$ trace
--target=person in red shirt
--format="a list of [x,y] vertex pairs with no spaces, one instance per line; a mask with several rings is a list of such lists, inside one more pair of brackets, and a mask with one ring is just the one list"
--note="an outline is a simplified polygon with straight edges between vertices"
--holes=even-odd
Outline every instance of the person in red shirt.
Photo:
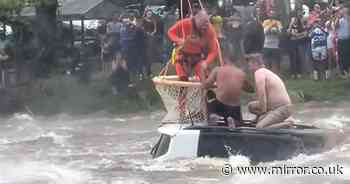
[[320,18],[321,18],[322,10],[321,11],[321,6],[319,4],[315,4],[313,8],[313,10],[310,14],[308,18],[307,25],[308,28],[312,28],[315,22]]
[[177,53],[175,66],[177,74],[182,81],[188,81],[188,78],[192,72],[192,68],[194,68],[196,79],[202,79],[201,75],[202,71],[207,71],[208,67],[216,58],[218,54],[218,45],[217,37],[215,31],[213,27],[210,23],[208,14],[204,10],[200,10],[194,17],[190,18],[186,18],[179,21],[169,29],[168,34],[169,39],[174,42],[179,50]]

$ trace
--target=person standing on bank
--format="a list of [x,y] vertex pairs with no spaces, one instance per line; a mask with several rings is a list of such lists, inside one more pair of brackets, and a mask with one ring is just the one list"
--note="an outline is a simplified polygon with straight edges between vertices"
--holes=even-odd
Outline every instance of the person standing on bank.
[[271,10],[270,15],[270,17],[263,22],[263,26],[265,35],[264,50],[264,59],[269,69],[271,69],[274,73],[279,74],[280,70],[280,68],[281,56],[279,47],[280,41],[280,35],[282,32],[282,24],[276,17],[276,12],[273,10]]
[[303,65],[302,60],[303,62],[301,55],[304,51],[302,49],[302,45],[305,44],[307,33],[306,29],[304,27],[302,22],[302,18],[299,12],[294,12],[294,16],[291,17],[291,19],[287,32],[289,36],[289,43],[287,47],[290,58],[290,62],[292,77],[292,79],[301,78],[302,68]]
[[335,24],[336,33],[338,38],[338,42],[337,46],[339,55],[339,62],[343,78],[348,78],[349,76],[350,60],[349,62],[350,56],[349,58],[350,48],[350,28],[348,10],[347,8],[341,8],[336,21]]

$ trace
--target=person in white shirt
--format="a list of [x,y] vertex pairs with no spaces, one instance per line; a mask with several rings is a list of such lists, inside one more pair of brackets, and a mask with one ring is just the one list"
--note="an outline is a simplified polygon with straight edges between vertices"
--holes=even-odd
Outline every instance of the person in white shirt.
[[282,24],[276,17],[276,12],[272,9],[270,13],[271,16],[263,22],[263,26],[265,35],[264,48],[264,59],[268,68],[272,70],[274,73],[278,74],[280,71],[280,64],[281,56],[279,47],[280,43],[280,35],[282,31]]

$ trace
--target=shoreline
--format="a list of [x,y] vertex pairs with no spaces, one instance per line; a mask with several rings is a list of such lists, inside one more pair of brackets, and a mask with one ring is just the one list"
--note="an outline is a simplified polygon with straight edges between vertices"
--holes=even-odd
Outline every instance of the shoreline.
[[[81,115],[92,114],[98,112],[104,112],[112,114],[119,114],[121,115],[165,110],[159,95],[157,93],[151,80],[137,81],[134,87],[129,88],[126,95],[113,95],[110,83],[104,78],[98,78],[94,79],[88,84],[82,83],[74,76],[61,75],[55,76],[49,79],[35,81],[30,87],[21,87],[17,89],[11,89],[10,97],[6,97],[6,95],[2,95],[2,103],[4,100],[15,102],[10,109],[6,108],[1,104],[3,110],[9,110],[9,112],[0,112],[3,114],[12,114],[16,112],[30,112],[36,115],[53,115],[63,113],[75,115]],[[298,107],[300,104],[304,104],[310,102],[320,102],[334,104],[350,101],[350,81],[339,79],[324,81],[314,81],[307,79],[300,79],[296,80],[285,80],[286,86],[294,104]],[[254,95],[250,94],[243,95],[242,106]],[[17,90],[16,94],[12,93]]]

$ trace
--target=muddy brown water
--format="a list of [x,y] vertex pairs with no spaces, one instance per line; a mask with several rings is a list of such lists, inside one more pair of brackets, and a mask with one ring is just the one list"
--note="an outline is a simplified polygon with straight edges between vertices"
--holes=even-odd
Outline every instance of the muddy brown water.
[[[327,176],[313,176],[287,175],[279,176],[257,175],[242,175],[222,176],[221,169],[226,162],[236,166],[244,166],[249,164],[249,158],[235,155],[228,159],[205,158],[187,159],[159,162],[152,159],[149,153],[151,148],[158,138],[157,127],[165,112],[154,112],[121,116],[102,113],[98,113],[86,116],[75,117],[64,114],[48,117],[40,117],[23,114],[18,114],[6,119],[1,119],[0,128],[0,184],[133,184],[148,184],[179,183],[183,184],[208,183],[239,183],[246,184],[261,183],[278,184],[282,182],[286,184],[312,183],[327,184],[343,184],[350,183],[350,140],[327,152],[308,156],[304,155],[299,155],[289,160],[263,163],[268,166],[282,165],[307,166],[322,166],[326,167],[340,164],[343,168],[343,174]],[[299,120],[324,128],[339,129],[350,129],[350,103],[337,104],[327,103],[309,103],[299,107],[295,117]]]

